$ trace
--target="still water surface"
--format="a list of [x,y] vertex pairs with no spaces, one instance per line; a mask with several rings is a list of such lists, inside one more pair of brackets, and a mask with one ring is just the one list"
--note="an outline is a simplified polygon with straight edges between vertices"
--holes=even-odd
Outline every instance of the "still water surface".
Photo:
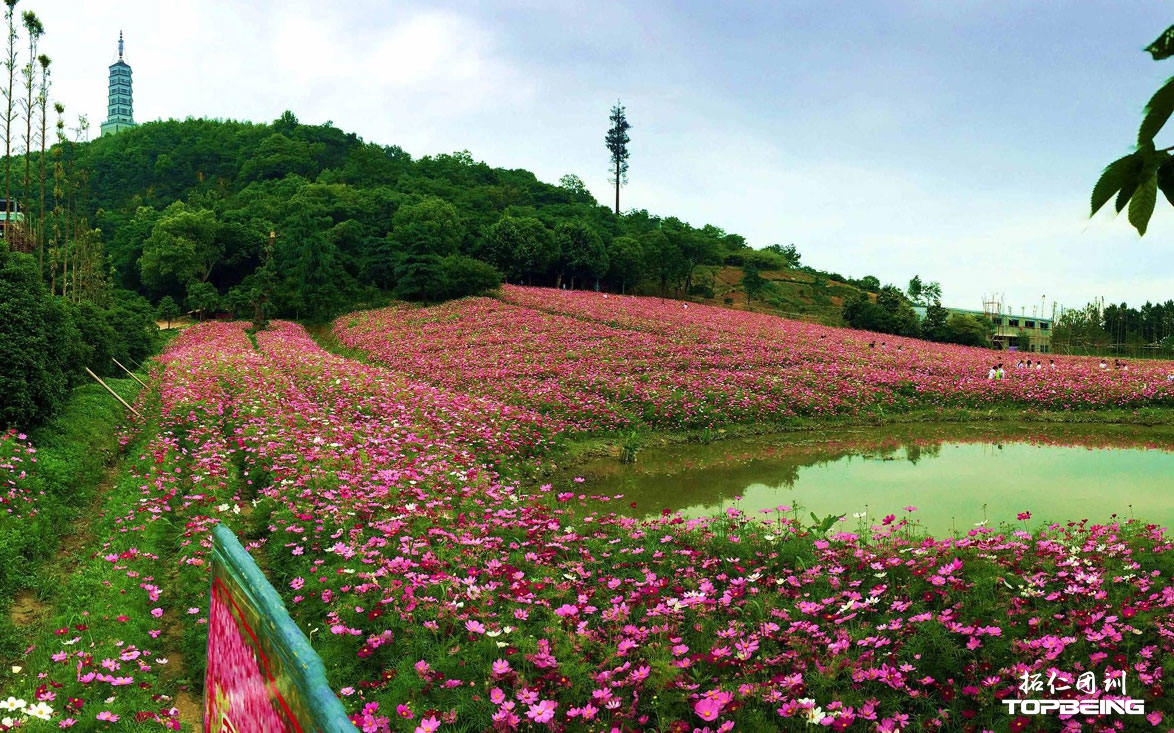
[[[961,426],[889,426],[884,428],[798,434],[650,448],[638,452],[636,464],[621,464],[616,458],[596,459],[575,470],[587,480],[575,488],[592,495],[624,495],[623,501],[607,501],[606,509],[636,516],[654,515],[667,508],[692,517],[717,514],[734,505],[748,514],[787,505],[807,522],[810,513],[846,515],[842,529],[857,532],[861,521],[852,515],[866,511],[869,524],[880,523],[888,513],[918,522],[925,531],[939,536],[968,531],[983,520],[994,528],[1001,522],[1033,528],[1047,521],[1089,520],[1098,523],[1130,517],[1174,528],[1174,429],[1131,426],[993,428]],[[1027,523],[1016,519],[1022,511],[1032,514]]]

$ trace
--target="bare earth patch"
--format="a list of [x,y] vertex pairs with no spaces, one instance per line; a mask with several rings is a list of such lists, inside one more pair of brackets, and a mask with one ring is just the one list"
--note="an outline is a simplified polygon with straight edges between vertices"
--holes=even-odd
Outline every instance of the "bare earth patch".
[[34,624],[46,617],[49,611],[49,607],[37,599],[32,591],[25,590],[18,593],[11,608],[10,614],[13,625],[18,627],[29,626]]

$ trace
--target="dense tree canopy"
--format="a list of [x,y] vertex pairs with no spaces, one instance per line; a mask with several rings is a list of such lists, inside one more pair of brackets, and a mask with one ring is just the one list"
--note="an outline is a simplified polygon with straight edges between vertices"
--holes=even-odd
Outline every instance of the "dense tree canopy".
[[[322,318],[390,295],[432,301],[484,288],[488,278],[534,284],[680,294],[688,292],[698,265],[728,264],[746,255],[773,259],[763,269],[798,261],[797,251],[754,254],[742,238],[712,226],[696,227],[676,218],[662,218],[637,209],[621,215],[595,201],[579,177],[569,173],[556,184],[542,183],[529,171],[494,168],[475,160],[467,151],[414,159],[400,148],[369,143],[329,125],[304,125],[289,111],[270,124],[188,119],[147,123],[121,133],[69,147],[73,167],[89,172],[84,213],[102,235],[115,284],[140,292],[155,302],[166,296],[190,310],[208,311],[210,306],[247,318],[262,296],[278,316]],[[257,276],[270,230],[277,234],[271,274],[273,292],[266,295]],[[475,279],[466,287],[458,287],[460,272]]]

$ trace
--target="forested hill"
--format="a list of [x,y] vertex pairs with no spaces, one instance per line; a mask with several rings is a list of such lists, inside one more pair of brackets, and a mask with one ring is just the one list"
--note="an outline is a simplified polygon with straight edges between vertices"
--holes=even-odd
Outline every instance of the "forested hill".
[[[118,284],[158,302],[166,296],[192,310],[233,312],[248,317],[260,300],[273,315],[317,319],[384,297],[437,300],[492,288],[502,277],[515,282],[687,294],[698,265],[765,257],[764,268],[786,263],[777,253],[751,251],[741,236],[639,211],[618,215],[598,204],[575,175],[565,175],[558,185],[541,182],[529,171],[492,168],[463,152],[415,159],[399,147],[374,144],[329,125],[304,126],[289,112],[271,124],[195,119],[147,123],[121,133],[69,146],[75,171],[79,171],[78,202],[100,232]],[[270,256],[268,250],[271,231],[277,233]]]

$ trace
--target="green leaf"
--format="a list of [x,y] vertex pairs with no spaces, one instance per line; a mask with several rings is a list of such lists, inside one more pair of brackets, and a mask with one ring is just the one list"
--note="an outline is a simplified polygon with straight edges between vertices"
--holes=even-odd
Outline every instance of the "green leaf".
[[1092,194],[1090,216],[1094,215],[1128,182],[1139,174],[1142,164],[1138,153],[1132,153],[1109,164],[1104,170],[1095,185]]
[[1123,210],[1128,202],[1147,175],[1145,151],[1138,151],[1134,155],[1134,159],[1127,168],[1123,170],[1122,184],[1115,201],[1115,208],[1118,214]]
[[[1140,153],[1131,153],[1108,164],[1102,172],[1093,189],[1092,208],[1088,215],[1093,216],[1121,189],[1129,185],[1129,193],[1124,200],[1128,201],[1128,196],[1133,194],[1133,189],[1138,187],[1138,180],[1141,174],[1142,161]],[[1120,211],[1125,202],[1121,201],[1116,210]]]
[[1151,141],[1168,120],[1174,110],[1174,76],[1166,81],[1163,85],[1150,99],[1145,108],[1145,115],[1139,129],[1138,136],[1138,144],[1143,145]]
[[1144,236],[1155,206],[1157,190],[1157,171],[1155,171],[1138,186],[1129,203],[1128,221],[1137,229],[1139,236]]
[[1174,157],[1167,156],[1165,160],[1158,169],[1157,178],[1158,186],[1167,199],[1170,204],[1174,206]]
[[1174,55],[1174,26],[1171,26],[1149,45],[1145,50],[1151,54],[1154,61],[1162,60]]

